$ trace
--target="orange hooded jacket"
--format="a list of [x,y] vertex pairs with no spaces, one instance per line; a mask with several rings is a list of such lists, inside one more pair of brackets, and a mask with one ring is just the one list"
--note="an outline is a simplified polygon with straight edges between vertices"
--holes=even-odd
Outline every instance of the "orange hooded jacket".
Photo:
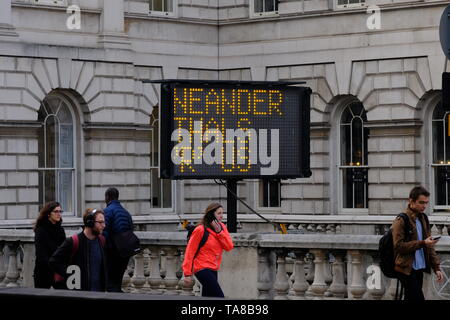
[[208,232],[210,233],[206,242],[200,250],[194,260],[194,257],[204,233],[205,227],[204,225],[200,225],[194,229],[187,245],[184,260],[182,267],[185,276],[189,276],[203,269],[210,269],[215,271],[219,270],[222,258],[222,254],[223,250],[229,251],[233,249],[234,245],[230,235],[225,225],[220,222],[222,228],[221,232],[217,233],[209,228],[207,228]]

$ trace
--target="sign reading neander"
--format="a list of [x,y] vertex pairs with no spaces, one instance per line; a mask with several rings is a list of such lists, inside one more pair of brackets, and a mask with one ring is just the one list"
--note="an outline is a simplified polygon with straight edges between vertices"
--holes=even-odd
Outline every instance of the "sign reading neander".
[[160,178],[185,179],[220,178],[224,179],[239,178],[284,178],[307,177],[311,175],[309,163],[310,97],[311,90],[309,88],[284,85],[273,82],[255,84],[218,81],[213,82],[187,81],[174,80],[161,83],[161,94],[160,126],[161,130]]

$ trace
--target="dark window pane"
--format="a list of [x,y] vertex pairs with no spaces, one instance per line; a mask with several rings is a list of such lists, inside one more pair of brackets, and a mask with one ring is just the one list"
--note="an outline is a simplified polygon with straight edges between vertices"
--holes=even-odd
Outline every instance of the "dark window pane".
[[263,12],[263,1],[265,0],[254,0],[254,12],[256,13]]
[[152,6],[151,10],[154,11],[163,11],[163,0],[151,0],[152,2]]
[[280,182],[277,180],[272,180],[269,182],[270,190],[270,202],[269,206],[272,207],[279,207],[280,205]]

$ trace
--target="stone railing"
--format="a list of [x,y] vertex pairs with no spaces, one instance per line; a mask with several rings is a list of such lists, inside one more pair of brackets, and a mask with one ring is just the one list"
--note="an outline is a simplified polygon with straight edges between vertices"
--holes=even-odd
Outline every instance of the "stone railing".
[[[224,253],[222,265],[219,275],[219,280],[226,297],[239,299],[394,299],[397,281],[386,278],[379,272],[377,252],[379,236],[373,235],[315,234],[238,234],[233,235],[235,247],[232,251]],[[184,287],[181,269],[186,243],[186,232],[137,232],[142,244],[143,249],[141,253],[133,257],[123,279],[123,290],[132,293],[164,294],[169,295],[200,295],[200,287],[198,283],[190,287]],[[34,250],[34,232],[27,230],[0,230],[0,287],[33,286]],[[445,299],[450,298],[449,290],[436,284],[433,276],[426,274],[424,281],[424,291],[427,299]],[[436,247],[443,264],[450,258],[450,237],[443,236]]]

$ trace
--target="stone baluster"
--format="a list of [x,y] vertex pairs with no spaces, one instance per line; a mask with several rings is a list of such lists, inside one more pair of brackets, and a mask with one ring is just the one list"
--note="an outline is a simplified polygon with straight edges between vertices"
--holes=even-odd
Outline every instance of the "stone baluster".
[[8,268],[6,273],[6,277],[8,282],[6,286],[7,287],[16,287],[18,286],[17,282],[20,275],[18,271],[17,264],[17,251],[19,246],[19,242],[15,242],[11,243],[7,244],[9,250],[8,255],[9,255],[8,264]]
[[274,285],[274,288],[276,292],[275,300],[284,300],[288,299],[287,294],[288,296],[289,284],[289,279],[286,270],[286,253],[284,250],[280,250],[276,252],[277,254],[277,270],[276,277]]
[[[192,277],[193,281],[188,285],[185,285],[184,283],[184,279],[185,277],[183,271],[182,274],[179,284],[180,288],[182,288],[180,295],[187,296],[192,296],[194,295],[193,288],[195,283],[195,279],[193,275]],[[185,254],[185,248],[184,248],[180,250],[180,257],[181,265],[184,260]]]
[[308,224],[307,228],[305,229],[310,232],[315,232],[316,230],[316,226],[313,224]]
[[161,280],[160,284],[159,289],[162,294],[165,294],[166,292],[166,287],[164,279],[165,279],[167,271],[166,270],[166,259],[167,255],[166,250],[165,251],[163,247],[160,252],[160,274]]
[[349,250],[349,254],[351,255],[352,259],[352,279],[350,287],[350,291],[354,299],[361,299],[366,290],[365,282],[363,281],[362,258],[361,254],[359,250]]
[[324,274],[324,280],[326,284],[328,289],[327,290],[324,294],[325,297],[329,297],[333,294],[329,291],[329,288],[331,284],[333,279],[332,274],[332,264],[331,266],[332,261],[330,259],[334,256],[327,254],[325,256],[324,264],[323,262]]
[[299,250],[294,252],[296,257],[294,264],[294,282],[292,288],[294,294],[289,296],[290,299],[295,300],[302,300],[306,299],[305,294],[309,286],[306,280],[305,270],[304,266],[304,262],[306,251]]
[[150,262],[149,264],[150,258],[150,252],[149,248],[145,248],[142,252],[143,256],[143,260],[144,272],[145,282],[142,288],[141,289],[143,292],[148,293],[151,291],[150,285],[149,285],[148,281],[150,273]]
[[306,279],[309,284],[312,284],[314,280],[315,268],[314,261],[313,263],[314,257],[315,256],[311,253],[310,253],[306,255],[306,259],[308,267],[308,272],[306,276]]
[[329,290],[334,298],[339,299],[344,299],[347,291],[347,287],[345,283],[345,266],[343,260],[344,260],[345,252],[339,251],[333,251],[334,260],[332,266],[332,276],[333,274],[332,282],[329,288]]
[[4,253],[5,245],[5,241],[0,241],[0,288],[6,286],[6,284],[4,281],[6,278],[6,261],[7,259],[5,254]]
[[23,285],[23,265],[22,261],[23,257],[23,248],[20,242],[17,251],[16,258],[17,264],[17,268],[19,276],[17,280],[17,285],[20,287],[24,286]]
[[150,250],[150,273],[149,280],[148,280],[151,290],[156,293],[162,293],[160,289],[160,286],[162,282],[160,268],[160,248],[158,247],[152,247]]
[[[390,279],[388,289],[386,290],[384,295],[382,299],[385,300],[394,300],[395,298],[396,291],[397,287],[397,279]],[[400,295],[400,282],[398,292]]]
[[[440,235],[443,235],[443,231],[444,225],[440,224],[439,225],[437,224],[435,225],[438,231],[439,236]],[[430,226],[430,230],[432,228],[431,224]]]
[[166,262],[165,266],[166,274],[164,279],[164,283],[168,294],[177,294],[176,289],[176,287],[178,283],[178,279],[176,275],[177,267],[177,248],[175,247],[168,247],[164,250],[166,253]]
[[373,260],[373,264],[369,270],[373,274],[368,274],[368,279],[366,285],[369,296],[371,299],[378,300],[382,299],[385,292],[384,279],[379,263],[379,258],[378,251],[373,251],[369,253],[371,254]]
[[141,290],[144,285],[146,281],[144,273],[144,259],[142,251],[134,256],[134,263],[135,267],[134,269],[134,273],[131,279],[131,282],[133,285],[132,293],[140,293],[143,291]]
[[257,276],[258,282],[257,281],[258,299],[267,300],[272,298],[271,290],[274,282],[273,280],[274,276],[273,277],[274,266],[271,258],[272,254],[271,254],[270,250],[264,249],[258,249],[258,272]]
[[131,279],[130,274],[132,274],[134,273],[133,269],[134,269],[133,265],[134,261],[133,259],[130,259],[126,270],[122,279],[122,290],[125,292],[131,292],[132,288],[131,287]]
[[309,289],[313,294],[315,299],[322,299],[324,294],[327,289],[327,285],[325,281],[324,267],[325,259],[325,254],[323,250],[316,249],[310,251],[313,253],[315,258],[313,262],[315,266],[314,281]]
[[306,226],[308,225],[304,224],[299,224],[297,229],[303,233],[306,231]]

